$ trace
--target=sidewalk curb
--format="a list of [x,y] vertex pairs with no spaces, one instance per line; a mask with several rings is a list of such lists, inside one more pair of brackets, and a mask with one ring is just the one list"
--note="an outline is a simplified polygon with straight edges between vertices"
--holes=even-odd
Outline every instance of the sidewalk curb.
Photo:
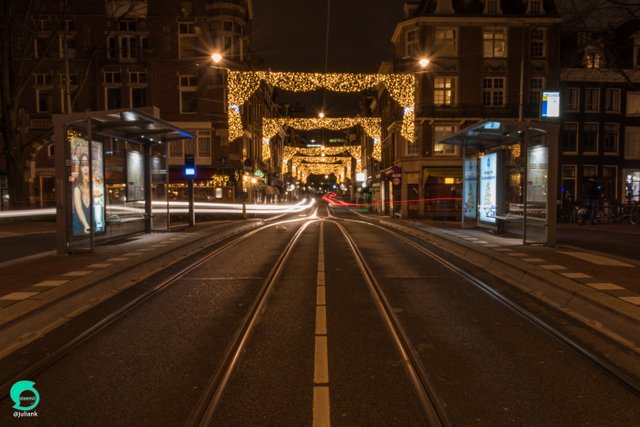
[[380,224],[414,236],[433,244],[459,258],[469,262],[543,302],[557,309],[624,346],[640,354],[640,308],[619,300],[614,297],[597,291],[581,283],[517,259],[505,256],[490,249],[481,247],[456,239],[434,229],[429,230],[398,224],[393,221],[382,219],[372,219]]
[[0,327],[2,331],[0,337],[0,359],[5,357],[65,323],[124,290],[212,244],[232,236],[262,225],[263,221],[259,220],[236,226],[224,227],[218,232],[211,233],[210,227],[194,232],[194,239],[187,241],[177,241],[175,246],[162,248],[134,258],[119,265],[117,269],[95,271],[91,275],[76,279],[58,288],[53,288],[19,303],[14,304],[0,311]]

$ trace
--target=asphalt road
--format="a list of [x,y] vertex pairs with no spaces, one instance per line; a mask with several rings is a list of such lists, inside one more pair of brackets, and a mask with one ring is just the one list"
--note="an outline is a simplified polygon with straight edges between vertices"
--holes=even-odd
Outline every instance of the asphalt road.
[[[640,418],[640,398],[606,373],[432,259],[408,245],[393,234],[359,223],[345,223],[376,277],[446,407],[447,413],[456,425],[569,425],[634,426]],[[319,386],[329,388],[331,424],[336,426],[371,425],[426,425],[426,421],[402,363],[345,240],[331,221],[315,221],[303,234],[284,269],[229,382],[215,415],[215,426],[310,425],[313,419],[314,394]],[[38,418],[29,420],[33,425],[152,426],[184,425],[207,382],[216,371],[235,332],[272,267],[298,226],[290,222],[285,228],[264,230],[189,273],[176,283],[102,331],[33,378],[41,397]],[[25,349],[11,359],[0,361],[0,371],[5,373],[64,342],[73,333],[123,303],[142,288],[154,286],[158,276],[114,298]],[[326,337],[327,376],[318,380],[318,337]],[[0,425],[18,425],[22,421],[8,417],[9,401],[0,401]],[[326,328],[319,330],[319,311],[326,313]],[[326,296],[320,303],[319,288],[326,288]]]

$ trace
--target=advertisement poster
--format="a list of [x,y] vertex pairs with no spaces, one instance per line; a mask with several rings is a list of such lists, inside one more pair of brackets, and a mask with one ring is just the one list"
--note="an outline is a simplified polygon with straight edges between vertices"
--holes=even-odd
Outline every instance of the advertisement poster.
[[476,218],[477,188],[477,159],[466,159],[464,163],[463,199],[463,210],[465,218],[474,219]]
[[142,153],[135,151],[127,151],[127,201],[144,200],[144,176],[143,157]]
[[[91,166],[89,160],[89,144],[87,140],[78,136],[69,137],[72,170],[70,178],[72,197],[72,236],[82,236],[90,234],[90,216],[91,197],[93,197],[93,215],[94,233],[105,232],[105,186],[103,174],[104,169],[102,143],[92,141]],[[89,167],[91,167],[92,180],[91,181]]]
[[496,152],[484,156],[480,158],[480,200],[479,219],[484,222],[495,223],[496,207],[496,178],[497,156]]

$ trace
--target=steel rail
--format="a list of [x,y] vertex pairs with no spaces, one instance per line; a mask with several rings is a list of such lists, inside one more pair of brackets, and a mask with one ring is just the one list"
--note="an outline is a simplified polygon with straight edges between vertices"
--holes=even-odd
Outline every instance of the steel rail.
[[[285,223],[295,222],[305,220],[304,219],[286,220],[264,225],[238,236],[230,236],[234,240],[229,241],[213,251],[178,271],[119,308],[109,314],[64,344],[21,371],[6,382],[0,385],[0,400],[6,398],[9,394],[10,389],[15,382],[25,378],[30,378],[40,373],[97,333],[117,320],[153,296],[164,290],[181,278],[201,265],[261,231]],[[221,243],[216,241],[212,246]]]
[[357,264],[368,287],[377,308],[384,322],[403,361],[403,365],[413,385],[430,425],[435,426],[451,426],[452,422],[446,412],[444,403],[440,398],[436,389],[429,378],[420,359],[414,351],[414,347],[392,309],[381,287],[356,244],[343,225],[332,217],[328,221],[337,225],[353,254]]
[[210,379],[186,424],[188,426],[208,426],[212,424],[214,416],[228,382],[256,324],[258,319],[264,310],[268,299],[292,252],[295,245],[304,231],[309,225],[318,221],[314,219],[307,222],[300,227],[292,238],[275,263],[242,323],[227,349],[216,374]]
[[536,326],[549,335],[579,354],[587,360],[602,369],[636,393],[640,393],[640,380],[629,374],[581,344],[509,298],[485,282],[481,280],[427,248],[407,237],[401,232],[363,220],[341,219],[342,221],[355,222],[379,228],[406,242],[426,255],[433,258],[451,271],[457,274],[523,318]]

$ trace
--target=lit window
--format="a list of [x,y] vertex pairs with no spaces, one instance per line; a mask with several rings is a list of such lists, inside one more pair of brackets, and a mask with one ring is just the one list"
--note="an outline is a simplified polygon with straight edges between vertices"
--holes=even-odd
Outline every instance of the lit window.
[[451,106],[455,104],[456,91],[455,78],[451,77],[436,77],[434,81],[434,105],[439,106]]
[[506,30],[501,28],[485,28],[483,31],[483,56],[486,58],[503,58],[507,56],[506,41]]
[[455,133],[457,127],[448,125],[435,125],[434,128],[434,156],[453,156],[457,155],[457,150],[455,146],[447,144],[441,144],[440,142],[449,136]]

